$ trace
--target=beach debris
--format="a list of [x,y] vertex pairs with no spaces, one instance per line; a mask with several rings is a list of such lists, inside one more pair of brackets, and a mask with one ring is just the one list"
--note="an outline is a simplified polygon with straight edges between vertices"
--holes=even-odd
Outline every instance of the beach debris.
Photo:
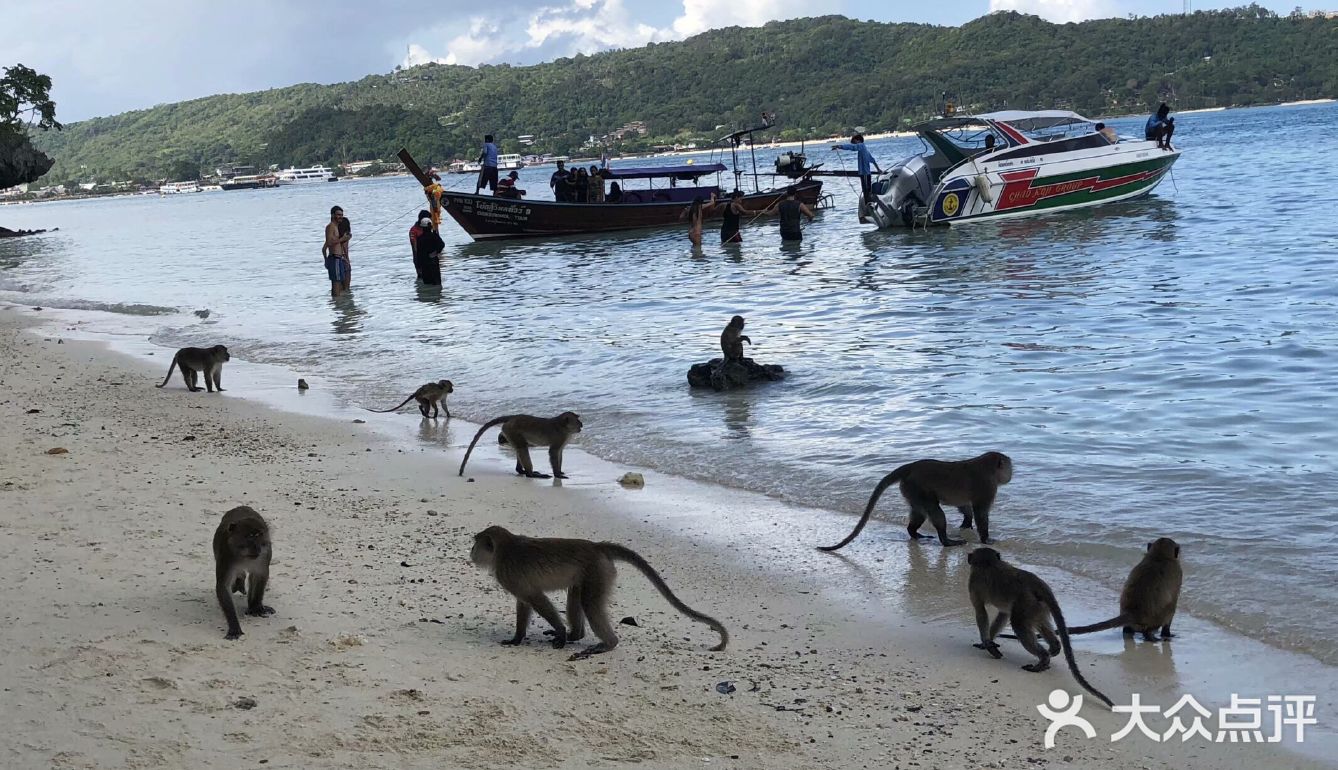
[[401,561],[400,566],[404,568],[408,568],[412,566],[409,562],[405,561]]
[[40,306],[36,306],[32,309],[35,311],[42,311],[43,309],[44,308]]
[[354,419],[352,422],[355,424],[365,424],[366,421],[362,419]]
[[636,627],[639,627],[639,624],[633,616],[628,616],[620,619],[620,624]]
[[37,408],[33,408],[26,411],[26,414],[37,414],[42,412],[42,410]]
[[299,377],[297,385],[298,390],[303,391],[308,390],[309,386],[305,380]]
[[196,440],[196,436],[192,435],[185,435],[182,440],[185,441],[194,441]]
[[330,643],[337,648],[344,648],[359,647],[363,645],[365,640],[361,636],[354,634],[340,634]]
[[785,372],[782,366],[771,364],[758,364],[751,358],[747,357],[726,363],[723,358],[716,358],[704,363],[693,364],[686,376],[691,387],[700,388],[709,388],[720,391],[738,387],[745,387],[758,382],[778,381],[784,379]]
[[435,516],[439,515],[438,511],[437,511],[433,509],[428,509],[425,513],[429,516]]
[[232,702],[233,707],[243,710],[250,710],[254,708],[258,705],[256,700],[250,697],[244,696]]
[[68,454],[69,450],[63,447],[56,447],[46,450],[46,454],[51,455],[59,455]]
[[176,689],[176,683],[171,679],[159,676],[152,676],[140,680],[144,683],[159,689]]
[[715,686],[716,692],[727,695],[736,692],[736,686],[730,681],[721,681]]
[[194,311],[194,315],[202,319],[207,319],[211,312],[209,309],[203,309]]
[[643,474],[634,472],[628,472],[618,479],[618,483],[625,488],[630,488],[637,489],[644,488],[645,482]]

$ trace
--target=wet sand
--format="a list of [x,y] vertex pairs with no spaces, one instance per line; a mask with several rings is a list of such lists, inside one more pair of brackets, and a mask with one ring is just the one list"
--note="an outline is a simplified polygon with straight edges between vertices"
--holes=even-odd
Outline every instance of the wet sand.
[[[275,373],[234,361],[224,373],[225,394],[187,393],[178,379],[157,391],[171,351],[159,351],[154,367],[57,327],[23,331],[44,313],[0,309],[0,577],[9,595],[3,612],[0,716],[8,727],[0,764],[15,768],[621,767],[845,768],[1126,767],[1248,768],[1334,766],[1271,747],[1108,739],[1126,720],[1085,707],[1100,736],[1089,742],[1066,730],[1053,751],[1040,745],[1046,723],[1035,710],[1053,687],[1081,693],[1062,666],[1039,676],[1018,670],[1027,657],[1014,644],[998,662],[969,647],[975,635],[965,593],[965,550],[856,543],[834,558],[810,547],[838,537],[851,522],[749,495],[648,473],[646,490],[624,490],[612,482],[625,469],[569,451],[566,485],[517,479],[491,434],[475,449],[465,481],[454,474],[475,425],[345,410],[337,420],[279,411],[242,396],[277,392]],[[615,540],[642,552],[686,603],[722,619],[734,636],[729,651],[712,654],[713,632],[676,614],[633,569],[623,569],[612,612],[639,624],[618,626],[623,644],[611,654],[575,662],[543,643],[537,622],[525,647],[506,648],[514,608],[505,594],[465,561],[473,533],[494,522],[526,534]],[[1121,703],[1132,690],[1168,706],[1182,689],[1215,704],[1226,687],[1295,677],[1311,663],[1184,618],[1174,645],[1141,645],[1108,636],[1081,641],[1077,654],[1088,678]],[[229,643],[212,592],[210,538],[222,512],[241,503],[258,508],[273,526],[276,553],[267,600],[278,612],[268,619],[242,618],[244,638]],[[1323,696],[1311,741],[1331,741],[1329,670],[1314,664]],[[1056,583],[1072,617],[1110,611],[1084,602],[1091,589]],[[316,381],[306,409],[322,400]]]

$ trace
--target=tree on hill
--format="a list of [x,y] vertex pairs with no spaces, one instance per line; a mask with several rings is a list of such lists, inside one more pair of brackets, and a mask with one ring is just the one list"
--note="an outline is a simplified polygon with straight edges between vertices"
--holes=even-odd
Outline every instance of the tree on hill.
[[28,129],[34,126],[42,130],[63,128],[55,119],[55,105],[49,95],[51,79],[19,63],[3,70],[4,75],[0,79],[0,190],[37,180],[53,166],[53,160],[32,146],[28,136]]

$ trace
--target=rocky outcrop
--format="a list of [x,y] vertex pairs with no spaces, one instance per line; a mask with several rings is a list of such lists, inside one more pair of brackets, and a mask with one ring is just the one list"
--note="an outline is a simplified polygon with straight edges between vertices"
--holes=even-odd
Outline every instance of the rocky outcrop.
[[31,235],[35,235],[47,232],[47,230],[10,230],[0,226],[0,238],[11,238]]
[[34,181],[46,173],[52,166],[54,161],[49,157],[32,146],[26,135],[4,132],[0,132],[0,190]]
[[786,375],[782,366],[769,364],[760,364],[746,357],[736,361],[726,363],[723,358],[716,358],[708,362],[695,364],[690,368],[687,376],[690,386],[698,388],[710,388],[718,391],[741,387],[746,387],[758,382],[779,381]]

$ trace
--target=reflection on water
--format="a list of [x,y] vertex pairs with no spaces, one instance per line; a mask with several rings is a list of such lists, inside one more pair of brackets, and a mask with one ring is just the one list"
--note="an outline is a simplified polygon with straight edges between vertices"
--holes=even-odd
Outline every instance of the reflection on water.
[[[1186,608],[1274,642],[1338,661],[1338,607],[1328,588],[1338,580],[1338,523],[1324,504],[1337,488],[1338,310],[1331,263],[1338,244],[1327,179],[1309,164],[1338,150],[1338,106],[1287,110],[1288,137],[1304,154],[1278,142],[1276,110],[1250,110],[1187,116],[1178,132],[1186,154],[1153,198],[1099,208],[943,230],[877,233],[856,222],[854,190],[837,179],[826,185],[838,205],[807,226],[803,243],[782,246],[774,219],[745,226],[743,244],[721,245],[713,229],[694,250],[683,228],[606,235],[474,244],[447,222],[441,288],[416,286],[405,233],[422,197],[408,179],[388,179],[315,187],[1,208],[7,227],[62,226],[60,234],[0,242],[0,295],[30,304],[210,309],[209,326],[188,315],[144,319],[155,341],[170,347],[226,340],[239,357],[287,363],[343,384],[345,396],[358,405],[393,403],[422,381],[447,377],[457,384],[451,411],[470,418],[574,409],[586,417],[580,445],[614,460],[759,490],[789,500],[858,513],[879,476],[917,457],[959,458],[996,448],[1013,455],[1018,473],[995,509],[993,528],[1011,559],[1063,568],[1119,589],[1131,554],[1152,537],[1170,535],[1186,545]],[[788,379],[739,394],[692,393],[684,381],[689,365],[718,355],[719,329],[735,313],[748,317],[753,358],[787,367]],[[333,303],[316,244],[334,202],[357,221],[355,295]],[[942,588],[945,603],[964,578],[957,558],[925,546],[909,549],[907,569]],[[893,495],[860,538],[904,550],[904,511]],[[1290,184],[1287,196],[1261,196],[1242,180],[1261,167]],[[870,145],[884,161],[906,156],[919,143],[896,139]],[[548,168],[522,170],[530,189],[544,189]],[[1236,581],[1241,557],[1260,571],[1257,581]],[[424,440],[445,441],[445,427],[424,426]],[[1125,133],[1138,130],[1132,120],[1110,122]]]

